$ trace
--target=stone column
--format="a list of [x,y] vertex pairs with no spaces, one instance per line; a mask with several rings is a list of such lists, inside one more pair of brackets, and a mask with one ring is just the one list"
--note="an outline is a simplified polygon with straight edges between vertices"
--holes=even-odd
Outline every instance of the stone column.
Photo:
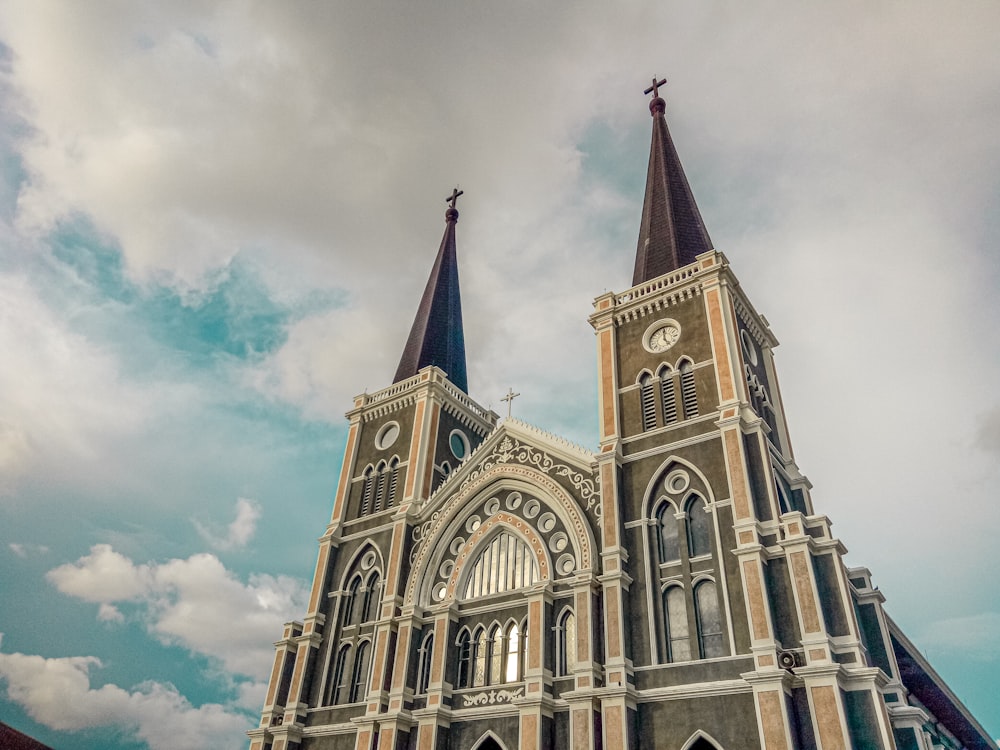
[[552,603],[550,585],[546,582],[529,589],[526,594],[528,614],[526,629],[526,648],[524,678],[525,692],[523,697],[515,701],[519,708],[520,719],[519,749],[524,750],[541,750],[548,745],[543,742],[544,721],[551,718],[551,671],[545,668],[545,646],[546,610]]

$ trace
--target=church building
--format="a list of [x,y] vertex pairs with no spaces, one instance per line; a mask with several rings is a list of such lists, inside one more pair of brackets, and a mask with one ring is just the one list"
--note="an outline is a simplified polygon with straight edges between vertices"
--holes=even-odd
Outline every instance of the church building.
[[813,507],[809,483],[794,459],[773,356],[776,338],[740,285],[726,255],[714,249],[677,155],[655,79],[651,88],[652,143],[631,289],[598,295],[588,319],[595,330],[599,419],[593,448],[584,448],[514,418],[502,419],[469,396],[457,262],[457,189],[448,201],[443,238],[392,384],[354,399],[330,523],[322,535],[307,611],[301,620],[287,623],[278,642],[259,726],[248,732],[251,750],[533,750],[560,748],[687,750],[998,750],[994,742],[887,614],[867,568],[848,568],[828,518]]

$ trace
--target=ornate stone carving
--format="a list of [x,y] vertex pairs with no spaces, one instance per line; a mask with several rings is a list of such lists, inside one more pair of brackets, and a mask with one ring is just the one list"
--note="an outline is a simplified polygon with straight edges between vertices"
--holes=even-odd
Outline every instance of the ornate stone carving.
[[516,699],[522,697],[524,687],[519,687],[511,690],[503,689],[486,691],[478,693],[463,695],[463,707],[467,707],[498,704],[503,703],[509,703]]
[[465,479],[459,489],[463,489],[498,464],[518,463],[535,467],[552,476],[565,477],[579,493],[582,500],[586,501],[586,510],[593,510],[599,518],[601,511],[601,507],[594,480],[565,464],[556,461],[546,453],[506,435],[488,455],[480,459],[479,464]]

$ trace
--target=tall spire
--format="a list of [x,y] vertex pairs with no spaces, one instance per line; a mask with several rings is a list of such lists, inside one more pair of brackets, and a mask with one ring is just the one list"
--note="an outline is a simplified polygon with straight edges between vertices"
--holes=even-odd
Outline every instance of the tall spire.
[[658,88],[666,83],[666,79],[658,80],[654,77],[652,86],[644,92],[654,94],[649,106],[653,120],[652,139],[645,195],[633,277],[633,286],[645,282],[693,262],[697,255],[712,249],[712,244],[699,212],[676,151],[665,120],[665,101],[659,95]]
[[456,188],[447,200],[449,207],[445,212],[446,224],[443,238],[393,381],[398,382],[414,375],[423,368],[433,364],[445,371],[450,381],[464,392],[468,393],[464,336],[462,322],[455,235],[455,227],[460,214],[455,206],[457,198],[464,193]]

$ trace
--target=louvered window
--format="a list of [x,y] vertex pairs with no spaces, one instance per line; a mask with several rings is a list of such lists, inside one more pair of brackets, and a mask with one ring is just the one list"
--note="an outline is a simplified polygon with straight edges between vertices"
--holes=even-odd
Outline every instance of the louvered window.
[[377,480],[375,492],[374,508],[374,512],[378,512],[382,509],[382,505],[384,498],[384,492],[386,481],[386,469],[385,464],[380,464],[377,470]]
[[693,367],[689,361],[684,361],[680,366],[680,376],[681,394],[684,419],[689,419],[698,415],[698,407]]
[[374,483],[373,470],[370,466],[364,473],[364,483],[360,515],[365,515],[369,512],[372,498]]
[[663,406],[664,424],[668,425],[678,421],[676,396],[674,379],[668,370],[665,370],[660,373],[660,379],[661,397]]
[[642,428],[644,432],[656,428],[656,407],[654,391],[651,376],[645,373],[640,380],[640,392],[642,416]]
[[502,593],[530,586],[539,580],[536,561],[528,546],[519,538],[507,532],[502,532],[486,545],[470,570],[465,589],[464,598],[468,599]]
[[393,458],[389,465],[389,469],[390,473],[388,483],[386,506],[387,508],[393,506],[395,499],[398,481],[399,468],[397,459]]

